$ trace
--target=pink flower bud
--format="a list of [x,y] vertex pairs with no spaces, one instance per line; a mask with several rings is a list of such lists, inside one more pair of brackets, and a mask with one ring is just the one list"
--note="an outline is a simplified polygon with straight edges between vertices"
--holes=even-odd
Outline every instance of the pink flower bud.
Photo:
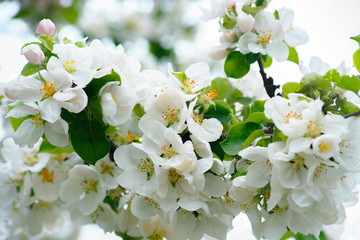
[[33,64],[40,65],[42,61],[43,61],[45,57],[44,54],[39,45],[35,44],[31,44],[26,46],[21,50],[21,54],[25,56],[28,61]]
[[39,34],[53,35],[55,32],[55,24],[49,19],[44,19],[42,20],[41,20],[36,30],[36,33]]

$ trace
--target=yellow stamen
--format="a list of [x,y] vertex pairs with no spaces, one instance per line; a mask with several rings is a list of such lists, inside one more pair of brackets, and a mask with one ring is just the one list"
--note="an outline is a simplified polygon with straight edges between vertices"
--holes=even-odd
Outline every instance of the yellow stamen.
[[42,178],[42,182],[53,182],[54,178],[54,171],[52,171],[50,172],[46,167],[41,173]]
[[98,180],[88,179],[85,177],[83,181],[80,183],[82,187],[82,189],[86,194],[90,194],[92,192],[97,192],[97,186],[99,182]]
[[44,88],[40,89],[40,93],[44,94],[43,98],[41,99],[45,99],[48,98],[53,95],[54,95],[55,91],[55,87],[56,87],[55,83],[48,80],[47,81],[46,79],[44,84],[43,82]]
[[72,66],[75,62],[73,59],[72,61],[68,62],[70,61],[64,61],[64,68],[67,72],[72,73],[73,73],[77,70],[73,69],[73,66]]

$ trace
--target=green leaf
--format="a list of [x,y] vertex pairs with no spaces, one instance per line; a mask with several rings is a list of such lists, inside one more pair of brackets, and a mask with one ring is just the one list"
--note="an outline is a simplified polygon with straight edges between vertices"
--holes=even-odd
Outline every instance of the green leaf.
[[269,144],[273,142],[272,141],[270,137],[265,137],[267,138],[263,138],[259,140],[256,144],[256,146],[264,147],[268,147]]
[[253,100],[253,104],[252,104],[250,109],[250,113],[259,112],[264,112],[264,105],[266,101],[267,100]]
[[[9,117],[10,123],[14,131],[16,132],[17,128],[21,125],[23,121],[32,117],[31,115],[20,118]],[[12,110],[13,109],[18,106],[24,105],[24,103],[22,101],[18,100],[8,105],[8,111]]]
[[298,54],[295,48],[293,47],[288,46],[289,50],[289,55],[287,60],[293,62],[298,65],[299,63],[299,59]]
[[350,38],[354,40],[357,42],[358,42],[358,43],[360,47],[360,34],[352,37]]
[[246,122],[251,122],[259,124],[262,124],[264,122],[272,122],[272,121],[266,118],[264,112],[254,112],[256,113],[252,113],[246,120]]
[[89,98],[87,107],[89,111],[90,111],[92,116],[96,118],[98,121],[104,125],[105,125],[103,122],[103,114],[101,102],[101,98],[99,96],[95,96],[90,98]]
[[241,167],[236,173],[236,174],[232,176],[231,180],[232,180],[240,176],[243,176],[247,174],[247,170],[249,166],[250,165],[245,165]]
[[211,148],[211,150],[220,160],[224,160],[225,153],[223,149],[218,141],[214,141],[216,142],[211,142],[209,143]]
[[184,72],[177,73],[173,72],[175,73],[171,73],[183,84],[184,84],[184,80],[186,79],[186,76]]
[[243,97],[243,93],[238,89],[234,88],[234,90],[230,95],[226,97],[226,100],[230,105],[236,102],[239,102],[242,97]]
[[39,39],[41,41],[43,48],[44,48],[49,51],[51,52],[53,49],[53,37],[49,35],[45,34],[35,34],[35,37]]
[[360,72],[360,49],[359,49],[354,53],[353,57],[354,65],[358,72]]
[[341,112],[346,115],[347,114],[349,114],[355,112],[359,110],[359,107],[358,107],[354,104],[351,102],[347,101],[343,101],[341,105]]
[[263,61],[264,68],[267,68],[271,66],[272,62],[272,58],[268,55],[264,56],[266,57],[265,60],[262,58],[262,63]]
[[251,104],[253,101],[253,99],[249,97],[240,97],[237,99],[240,104],[247,105]]
[[244,143],[242,148],[244,149],[245,148],[249,146],[258,138],[264,135],[264,133],[262,129],[258,129],[251,133]]
[[110,144],[106,137],[105,132],[107,127],[105,126],[96,119],[88,119],[85,110],[77,114],[71,113],[64,109],[62,109],[62,118],[69,123],[69,132],[70,138],[73,148],[78,155],[86,162],[90,164],[95,164],[97,160],[101,159],[108,153],[110,148]]
[[248,137],[255,131],[259,129],[261,129],[260,125],[255,123],[249,122],[240,122],[242,123],[235,124],[230,130],[226,138],[223,142],[220,143],[222,147],[224,150],[224,152],[230,155],[234,155],[238,154],[241,149],[243,149],[243,145]]
[[99,91],[106,83],[114,81],[118,81],[120,85],[121,83],[121,79],[119,75],[113,70],[112,69],[111,73],[100,78],[94,78],[84,89],[89,98],[94,96],[98,95]]
[[211,81],[210,89],[215,90],[216,90],[217,95],[216,99],[222,99],[226,98],[230,95],[235,91],[235,89],[227,78],[223,78],[219,77],[214,79]]
[[257,4],[258,3],[260,4],[255,6],[257,7],[252,7],[252,2],[248,3],[243,5],[242,10],[244,12],[248,14],[254,15],[258,12],[262,10],[267,7],[268,1],[269,0],[257,0]]
[[339,83],[334,83],[341,88],[348,90],[350,90],[357,94],[359,92],[360,88],[360,79],[358,77],[354,76],[350,77],[345,75],[343,76],[342,76]]
[[239,78],[243,77],[244,76],[249,72],[250,68],[250,64],[246,63],[246,56],[237,51],[232,51],[227,57],[225,61],[224,68],[225,72],[228,77]]
[[322,76],[316,73],[312,72],[307,74],[301,79],[300,84],[307,86],[313,87],[319,89],[328,89],[331,87],[331,83],[323,78]]
[[224,124],[230,121],[230,119],[231,119],[229,115],[231,112],[231,110],[225,101],[214,100],[215,106],[214,105],[210,105],[208,109],[204,114],[204,118],[208,118],[207,119],[211,118],[215,118],[219,120],[222,124]]
[[21,72],[21,75],[25,76],[29,76],[34,74],[38,72],[43,69],[45,69],[39,65],[36,65],[31,63],[27,63],[23,68]]
[[331,69],[333,70],[330,70],[325,74],[323,78],[324,78],[324,80],[330,81],[335,83],[339,83],[340,81],[340,75],[335,69]]
[[138,105],[137,103],[133,109],[133,113],[135,113],[135,115],[139,118],[141,118],[145,113],[144,109],[142,105],[138,103]]
[[251,64],[255,62],[259,58],[260,54],[258,53],[249,53],[245,55],[246,61],[248,64]]
[[274,142],[279,141],[286,141],[288,137],[281,132],[278,128],[274,127],[274,132],[273,134],[274,138]]
[[282,87],[282,93],[283,97],[288,98],[288,94],[291,93],[297,93],[302,87],[303,86],[299,83],[295,82],[289,82],[285,83]]
[[285,240],[291,237],[295,236],[295,234],[291,231],[290,230],[284,234],[280,239],[281,240]]
[[44,139],[41,144],[39,150],[39,152],[45,152],[53,154],[55,154],[70,153],[74,151],[70,145],[69,145],[64,148],[56,146],[55,146],[50,143],[45,139]]

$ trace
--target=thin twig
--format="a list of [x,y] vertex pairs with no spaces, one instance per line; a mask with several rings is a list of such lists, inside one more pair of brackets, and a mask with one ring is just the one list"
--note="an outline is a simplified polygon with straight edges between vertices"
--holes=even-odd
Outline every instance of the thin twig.
[[354,116],[359,116],[360,114],[360,110],[357,111],[343,116],[345,117],[343,118],[348,118]]
[[280,87],[279,85],[274,85],[274,81],[273,81],[272,77],[267,77],[267,76],[264,70],[264,66],[262,62],[261,58],[260,56],[257,60],[260,70],[261,78],[262,76],[264,86],[267,93],[269,97],[274,97],[276,89]]

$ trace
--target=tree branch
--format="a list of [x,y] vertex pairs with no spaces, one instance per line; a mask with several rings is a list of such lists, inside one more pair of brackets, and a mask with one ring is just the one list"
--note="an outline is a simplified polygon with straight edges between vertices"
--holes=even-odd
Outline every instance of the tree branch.
[[345,117],[343,118],[348,118],[354,116],[359,116],[360,114],[360,110],[357,111],[343,116]]
[[257,60],[260,69],[260,73],[263,80],[263,84],[267,93],[269,97],[274,97],[276,89],[280,87],[280,85],[274,85],[274,81],[273,81],[272,77],[267,77],[267,76],[264,70],[264,66],[262,62],[261,58],[260,56]]

